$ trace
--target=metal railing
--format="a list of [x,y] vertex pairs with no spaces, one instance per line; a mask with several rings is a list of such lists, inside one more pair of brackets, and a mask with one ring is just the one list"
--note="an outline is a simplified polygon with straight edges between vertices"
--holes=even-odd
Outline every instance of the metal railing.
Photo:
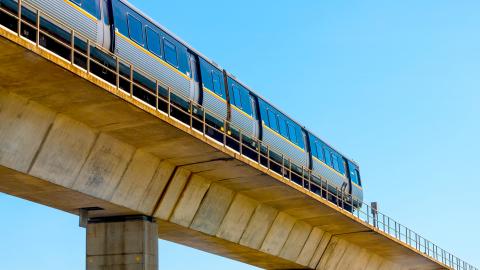
[[[244,157],[248,157],[269,171],[276,173],[284,179],[294,182],[307,190],[312,195],[337,208],[341,212],[369,225],[403,243],[434,260],[452,269],[459,270],[479,270],[467,263],[386,215],[329,184],[328,180],[301,165],[294,164],[287,156],[276,148],[256,139],[251,143],[240,128],[236,128],[233,124],[198,104],[189,102],[187,108],[174,102],[172,97],[179,97],[188,102],[189,97],[183,97],[176,92],[167,84],[159,80],[145,71],[134,67],[130,62],[91,42],[88,38],[32,5],[18,0],[17,12],[0,7],[0,12],[17,21],[16,29],[9,29],[16,32],[19,37],[28,39],[44,49],[41,40],[48,38],[58,46],[60,51],[65,48],[69,54],[52,52],[66,59],[72,65],[82,68],[86,74],[90,74],[105,78],[111,75],[107,82],[133,99],[146,100],[148,105],[171,118],[182,122],[191,129],[201,133],[203,137],[221,144],[234,150]],[[43,28],[40,22],[47,19],[63,29],[68,29],[69,35],[68,41]],[[113,68],[92,56],[92,49],[98,50],[112,58],[115,64]],[[22,17],[22,5],[35,13],[36,20],[27,19]],[[136,80],[136,76],[142,76],[150,81],[152,88]],[[208,116],[223,120],[221,125],[210,122]],[[35,35],[24,33],[25,29],[34,30]],[[91,68],[95,66],[103,69],[99,73]],[[86,48],[82,49],[79,43],[84,44]],[[154,102],[149,98],[155,98]],[[237,130],[236,134],[231,132]]]

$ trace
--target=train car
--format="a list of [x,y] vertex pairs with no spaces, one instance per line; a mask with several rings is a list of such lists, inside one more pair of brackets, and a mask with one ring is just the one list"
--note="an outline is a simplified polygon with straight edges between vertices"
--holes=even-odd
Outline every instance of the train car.
[[127,2],[120,0],[111,0],[113,15],[114,41],[114,45],[113,49],[115,54],[130,61],[136,69],[147,72],[170,87],[172,91],[178,98],[174,100],[180,105],[184,107],[188,106],[188,101],[199,102],[199,93],[198,80],[195,80],[193,75],[196,71],[197,65],[190,65],[195,62],[195,57],[189,52],[186,46],[164,31],[155,23]]
[[307,148],[307,139],[304,131],[300,125],[260,97],[258,100],[261,119],[262,139],[262,143],[271,146],[269,154],[277,163],[281,164],[287,162],[286,166],[289,167],[291,162],[292,170],[296,173],[298,177],[302,177],[303,169],[308,167],[309,163],[309,154]]
[[326,181],[330,187],[329,192],[335,193],[337,190],[342,191],[347,194],[351,194],[355,205],[363,200],[363,191],[361,185],[358,165],[348,159],[336,151],[320,139],[311,133],[309,133],[309,138],[311,154],[311,164],[310,169],[318,175],[323,176],[322,180],[314,176],[313,179],[318,185],[326,185],[320,181]]
[[227,97],[227,93],[224,79],[223,70],[211,62],[200,56],[200,69],[202,86],[201,89],[203,98],[201,103],[208,112],[206,116],[209,123],[221,129],[225,129],[224,124],[227,117],[227,112],[228,106]]
[[246,86],[234,77],[233,75],[227,73],[225,74],[228,87],[230,110],[230,119],[232,135],[239,139],[240,132],[242,135],[242,140],[248,143],[253,147],[257,146],[254,142],[260,139],[261,131],[258,107],[258,97]]
[[[172,90],[172,101],[185,111],[192,109],[199,114],[205,109],[206,121],[219,131],[222,130],[237,138],[242,134],[241,140],[253,149],[251,157],[257,159],[255,155],[258,151],[274,160],[273,170],[295,180],[309,174],[317,184],[328,183],[331,192],[340,190],[350,195],[355,207],[360,207],[363,196],[362,184],[358,165],[337,151],[258,95],[236,78],[124,0],[23,0],[23,3],[30,4],[60,21],[62,25],[56,25],[47,19],[42,19],[40,26],[69,45],[71,37],[69,28],[80,34],[75,41],[75,46],[86,52],[85,37],[92,42],[91,52],[93,57],[110,69],[118,69],[125,77],[133,73],[134,81],[144,86],[152,92],[156,90],[155,81],[160,81]],[[17,0],[0,0],[0,6],[16,14],[18,6]],[[22,15],[34,25],[36,18],[36,12],[30,8],[22,8]],[[151,95],[139,94],[134,91],[134,96],[151,105],[156,104]],[[112,83],[112,78],[104,68],[92,72]],[[134,70],[122,62],[118,68],[112,54],[119,56],[132,64]],[[16,24],[2,15],[0,22],[11,29],[16,29]],[[51,47],[47,41],[41,40],[40,45],[52,48],[62,55],[62,47]],[[24,27],[22,35],[34,41],[35,37],[28,33],[28,27]],[[158,93],[164,96],[168,93],[161,85]],[[292,169],[288,173],[279,165]],[[142,71],[149,74],[149,78],[141,75]],[[75,62],[81,65],[82,61],[75,58]],[[70,57],[67,49],[65,58]],[[263,158],[258,159],[264,164]]]

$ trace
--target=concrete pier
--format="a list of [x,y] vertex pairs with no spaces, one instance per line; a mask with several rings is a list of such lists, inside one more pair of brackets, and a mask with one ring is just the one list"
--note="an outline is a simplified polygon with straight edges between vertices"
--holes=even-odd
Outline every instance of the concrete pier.
[[87,227],[87,235],[86,239],[87,243],[86,258],[86,262],[87,270],[102,270],[106,269],[113,270],[158,270],[158,244],[157,225],[153,218],[145,216],[121,216],[119,217],[97,218],[89,220]]

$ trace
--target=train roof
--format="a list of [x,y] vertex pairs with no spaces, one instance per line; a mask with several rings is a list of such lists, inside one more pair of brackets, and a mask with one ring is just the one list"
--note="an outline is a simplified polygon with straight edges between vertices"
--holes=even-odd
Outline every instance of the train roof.
[[292,121],[302,128],[307,132],[311,134],[319,139],[326,145],[337,152],[344,157],[352,162],[356,165],[359,166],[357,162],[342,153],[328,143],[323,139],[316,135],[286,113],[268,101],[262,96],[257,93],[231,73],[227,71],[220,66],[215,62],[204,55],[195,49],[185,41],[176,35],[167,28],[134,6],[126,0],[117,0],[124,4],[131,9],[160,28],[166,33],[193,52],[208,62],[216,67],[221,70],[225,70],[226,74],[229,76],[259,98],[260,98],[265,102],[287,117]]

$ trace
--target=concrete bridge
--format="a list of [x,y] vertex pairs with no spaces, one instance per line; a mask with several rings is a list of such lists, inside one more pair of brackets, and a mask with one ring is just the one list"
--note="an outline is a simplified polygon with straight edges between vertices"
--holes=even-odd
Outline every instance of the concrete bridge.
[[394,269],[399,270],[476,269],[390,219],[380,214],[374,216],[368,211],[351,213],[211,138],[110,84],[84,69],[5,28],[0,26],[0,191],[5,193],[88,218],[87,229],[87,269],[157,269],[157,238],[164,239],[240,261],[265,269],[374,270]]

